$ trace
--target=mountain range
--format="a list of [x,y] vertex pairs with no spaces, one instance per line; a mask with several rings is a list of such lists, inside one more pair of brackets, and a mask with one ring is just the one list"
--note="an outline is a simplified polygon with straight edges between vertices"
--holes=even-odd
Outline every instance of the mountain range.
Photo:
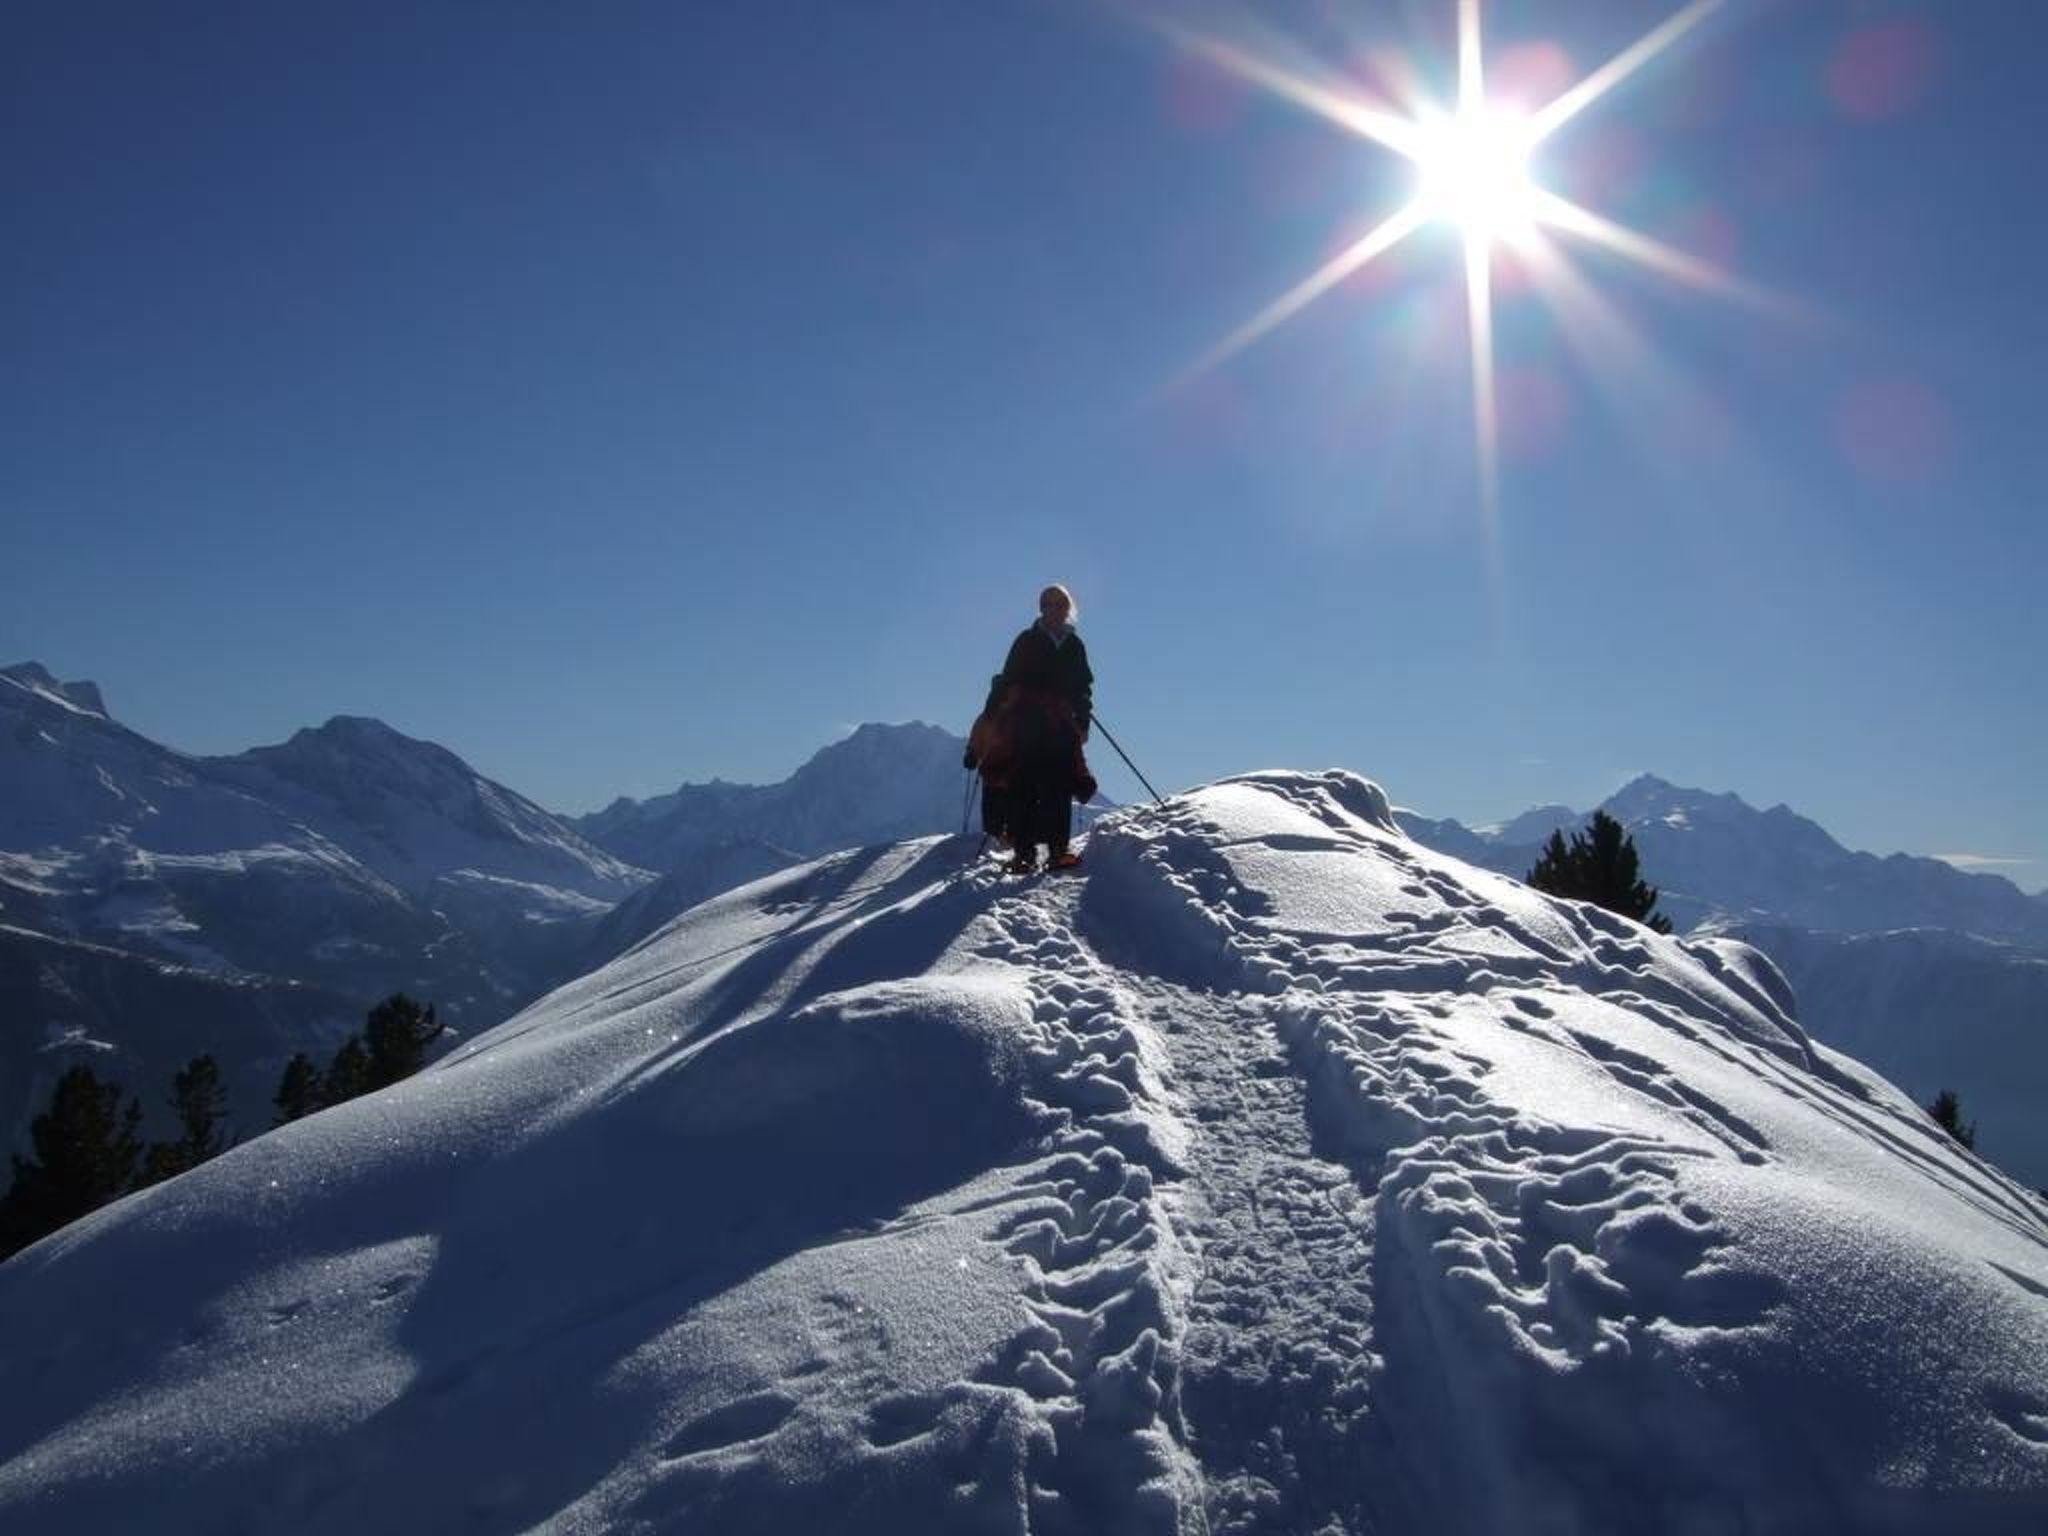
[[[1906,928],[1943,928],[2048,951],[2048,894],[2028,895],[2002,876],[1961,871],[1938,859],[1897,853],[1884,857],[1848,850],[1817,824],[1782,804],[1759,811],[1734,794],[1682,788],[1654,776],[1642,774],[1597,807],[1626,826],[1662,898],[1660,906],[1680,929],[1758,921],[1842,933],[1874,933]],[[1536,808],[1496,827],[1476,829],[1403,811],[1403,823],[1413,836],[1460,857],[1518,876],[1531,869],[1553,830],[1575,830],[1591,815],[1557,805]]]
[[1957,1145],[1895,1086],[1801,1028],[1785,978],[1756,948],[1721,935],[1664,936],[1592,905],[1553,898],[1404,836],[1378,787],[1350,774],[1269,772],[1214,783],[1100,822],[1082,875],[1016,880],[951,836],[826,855],[715,898],[394,1087],[306,1118],[94,1213],[0,1266],[0,1523],[13,1536],[100,1530],[432,1533],[478,1530],[1352,1536],[1375,1532],[2040,1532],[2048,1512],[2048,1205]]
[[[841,847],[882,845],[972,822],[957,737],[930,725],[864,725],[774,785],[702,784],[578,817],[557,816],[479,774],[452,753],[374,721],[341,716],[278,745],[218,758],[176,753],[118,724],[97,688],[30,664],[0,670],[0,1065],[0,1130],[17,1140],[58,1072],[75,1060],[96,1060],[151,1098],[172,1067],[209,1048],[229,1067],[239,1123],[259,1128],[284,1055],[329,1049],[375,999],[400,987],[434,1000],[460,1031],[474,1032],[642,941],[703,900]],[[1997,876],[1962,873],[1934,859],[1852,852],[1804,816],[1642,776],[1602,805],[1629,828],[1666,911],[1686,930],[1747,937],[1773,956],[1795,987],[1801,1020],[1820,1038],[1845,1043],[1926,1102],[1942,1087],[1959,1091],[1989,1155],[2039,1185],[2048,1173],[2048,902]],[[1553,804],[1483,829],[1400,811],[1402,827],[1422,844],[1519,879],[1553,829],[1576,827],[1584,814]]]
[[490,1027],[548,988],[598,965],[702,898],[840,845],[882,842],[955,824],[962,811],[961,740],[931,726],[868,726],[829,746],[780,786],[688,785],[644,805],[622,800],[578,826],[482,775],[453,753],[372,719],[340,716],[276,744],[222,757],[185,754],[144,737],[112,717],[100,689],[29,663],[0,669],[0,1121],[0,1136],[17,1143],[60,1072],[83,1060],[140,1092],[158,1123],[162,1084],[191,1055],[210,1050],[223,1064],[237,1125],[262,1129],[282,1062],[297,1049],[321,1055],[359,1024],[369,1004],[397,989],[434,1001],[458,1034]]
[[[560,819],[478,774],[453,754],[370,720],[339,716],[282,744],[224,757],[196,757],[159,745],[113,720],[92,684],[62,684],[32,663],[0,672],[0,901],[58,933],[107,940],[226,974],[267,974],[356,987],[444,988],[452,974],[446,953],[503,927],[523,933],[602,913],[651,877],[588,843]],[[458,1011],[513,997],[533,980],[535,960],[499,945],[475,967],[476,990],[447,998]]]

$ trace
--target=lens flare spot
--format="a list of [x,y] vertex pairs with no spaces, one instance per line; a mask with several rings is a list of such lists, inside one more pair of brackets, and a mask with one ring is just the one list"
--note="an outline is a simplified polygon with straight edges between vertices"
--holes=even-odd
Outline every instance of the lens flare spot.
[[1933,31],[1921,21],[1905,19],[1862,27],[1848,34],[1834,52],[1827,67],[1827,87],[1830,98],[1844,115],[1858,121],[1879,121],[1903,115],[1919,103],[1929,91],[1936,69],[1938,52]]
[[1569,55],[1561,45],[1548,39],[1519,43],[1504,50],[1489,68],[1490,91],[1500,100],[1524,104],[1545,102],[1560,97],[1573,82],[1576,71]]
[[1184,51],[1170,56],[1160,88],[1165,117],[1177,130],[1194,137],[1216,137],[1235,127],[1243,115],[1250,89],[1244,81],[1210,60]]
[[1918,379],[1898,376],[1868,380],[1851,388],[1843,397],[1836,412],[1836,437],[1846,461],[1864,478],[1880,485],[1908,485],[1927,481],[1947,458],[1952,428],[1948,409],[1935,391]]

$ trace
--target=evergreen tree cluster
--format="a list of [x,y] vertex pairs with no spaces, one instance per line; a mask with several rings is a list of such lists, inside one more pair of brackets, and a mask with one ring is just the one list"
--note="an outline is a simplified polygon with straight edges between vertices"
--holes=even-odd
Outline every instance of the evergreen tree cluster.
[[[216,1157],[236,1142],[226,1118],[227,1098],[219,1065],[211,1055],[199,1055],[174,1075],[170,1100],[179,1127],[172,1139],[146,1144],[141,1136],[142,1105],[116,1083],[102,1082],[89,1066],[74,1066],[59,1079],[48,1107],[31,1122],[31,1157],[12,1156],[12,1183],[0,1201],[0,1260],[123,1195],[173,1177]],[[275,1099],[278,1124],[404,1079],[424,1065],[427,1047],[443,1030],[431,1005],[423,1007],[401,992],[372,1008],[364,1029],[347,1037],[324,1073],[303,1054],[295,1055],[286,1068]]]
[[12,1157],[13,1182],[0,1202],[0,1260],[122,1195],[174,1176],[224,1151],[234,1140],[225,1120],[225,1094],[215,1058],[201,1054],[175,1074],[171,1099],[180,1130],[172,1140],[145,1145],[140,1136],[141,1104],[115,1083],[102,1082],[89,1066],[74,1066],[58,1080],[49,1107],[30,1124],[32,1158]]
[[1567,842],[1561,830],[1554,832],[1527,878],[1527,884],[1553,895],[1590,902],[1643,923],[1656,932],[1667,934],[1673,929],[1669,919],[1655,911],[1659,891],[1642,880],[1634,841],[1617,820],[1603,811],[1595,811],[1588,826]]
[[277,1126],[393,1084],[417,1072],[425,1063],[427,1047],[444,1031],[446,1025],[437,1021],[434,1005],[422,1005],[402,992],[377,1004],[369,1013],[364,1030],[352,1034],[339,1046],[323,1072],[306,1053],[295,1053],[284,1069],[273,1099]]

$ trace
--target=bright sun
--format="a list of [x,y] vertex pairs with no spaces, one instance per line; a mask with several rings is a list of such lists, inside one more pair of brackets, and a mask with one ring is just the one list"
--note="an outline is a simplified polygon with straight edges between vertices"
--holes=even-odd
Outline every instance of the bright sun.
[[1457,227],[1469,242],[1485,247],[1498,243],[1520,244],[1536,230],[1538,193],[1528,165],[1536,137],[1528,118],[1493,106],[1479,106],[1421,121],[1414,156],[1418,173],[1418,200],[1425,216]]
[[1495,398],[1492,326],[1492,267],[1501,247],[1514,249],[1526,274],[1547,297],[1582,290],[1552,236],[1566,236],[1598,246],[1690,286],[1778,310],[1782,302],[1714,265],[1625,227],[1538,184],[1530,163],[1538,147],[1728,2],[1724,0],[1689,0],[1664,22],[1536,110],[1525,113],[1487,95],[1478,0],[1456,0],[1458,68],[1455,101],[1435,106],[1416,102],[1405,112],[1364,95],[1348,80],[1328,81],[1289,67],[1224,39],[1159,21],[1162,30],[1211,62],[1413,162],[1417,177],[1414,195],[1220,341],[1186,372],[1200,372],[1254,342],[1429,224],[1441,223],[1459,231],[1467,302],[1475,441],[1484,516],[1492,526],[1499,432]]

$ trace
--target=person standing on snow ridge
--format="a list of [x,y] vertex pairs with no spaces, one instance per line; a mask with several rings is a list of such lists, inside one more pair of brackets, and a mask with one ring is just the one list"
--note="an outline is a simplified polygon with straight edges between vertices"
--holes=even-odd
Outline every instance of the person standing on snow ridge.
[[986,703],[972,724],[963,761],[967,770],[978,770],[982,788],[982,826],[984,842],[991,837],[1005,850],[1013,846],[1009,813],[1008,754],[1001,711],[1007,690],[1001,673],[992,677]]
[[1001,676],[1003,695],[1000,706],[1009,752],[1009,829],[1014,839],[1013,872],[1027,873],[1035,870],[1038,845],[1048,847],[1048,869],[1069,869],[1080,861],[1069,849],[1072,800],[1091,798],[1095,790],[1081,753],[1091,720],[1093,675],[1082,640],[1072,625],[1076,610],[1070,592],[1054,584],[1040,592],[1038,620],[1012,642]]

